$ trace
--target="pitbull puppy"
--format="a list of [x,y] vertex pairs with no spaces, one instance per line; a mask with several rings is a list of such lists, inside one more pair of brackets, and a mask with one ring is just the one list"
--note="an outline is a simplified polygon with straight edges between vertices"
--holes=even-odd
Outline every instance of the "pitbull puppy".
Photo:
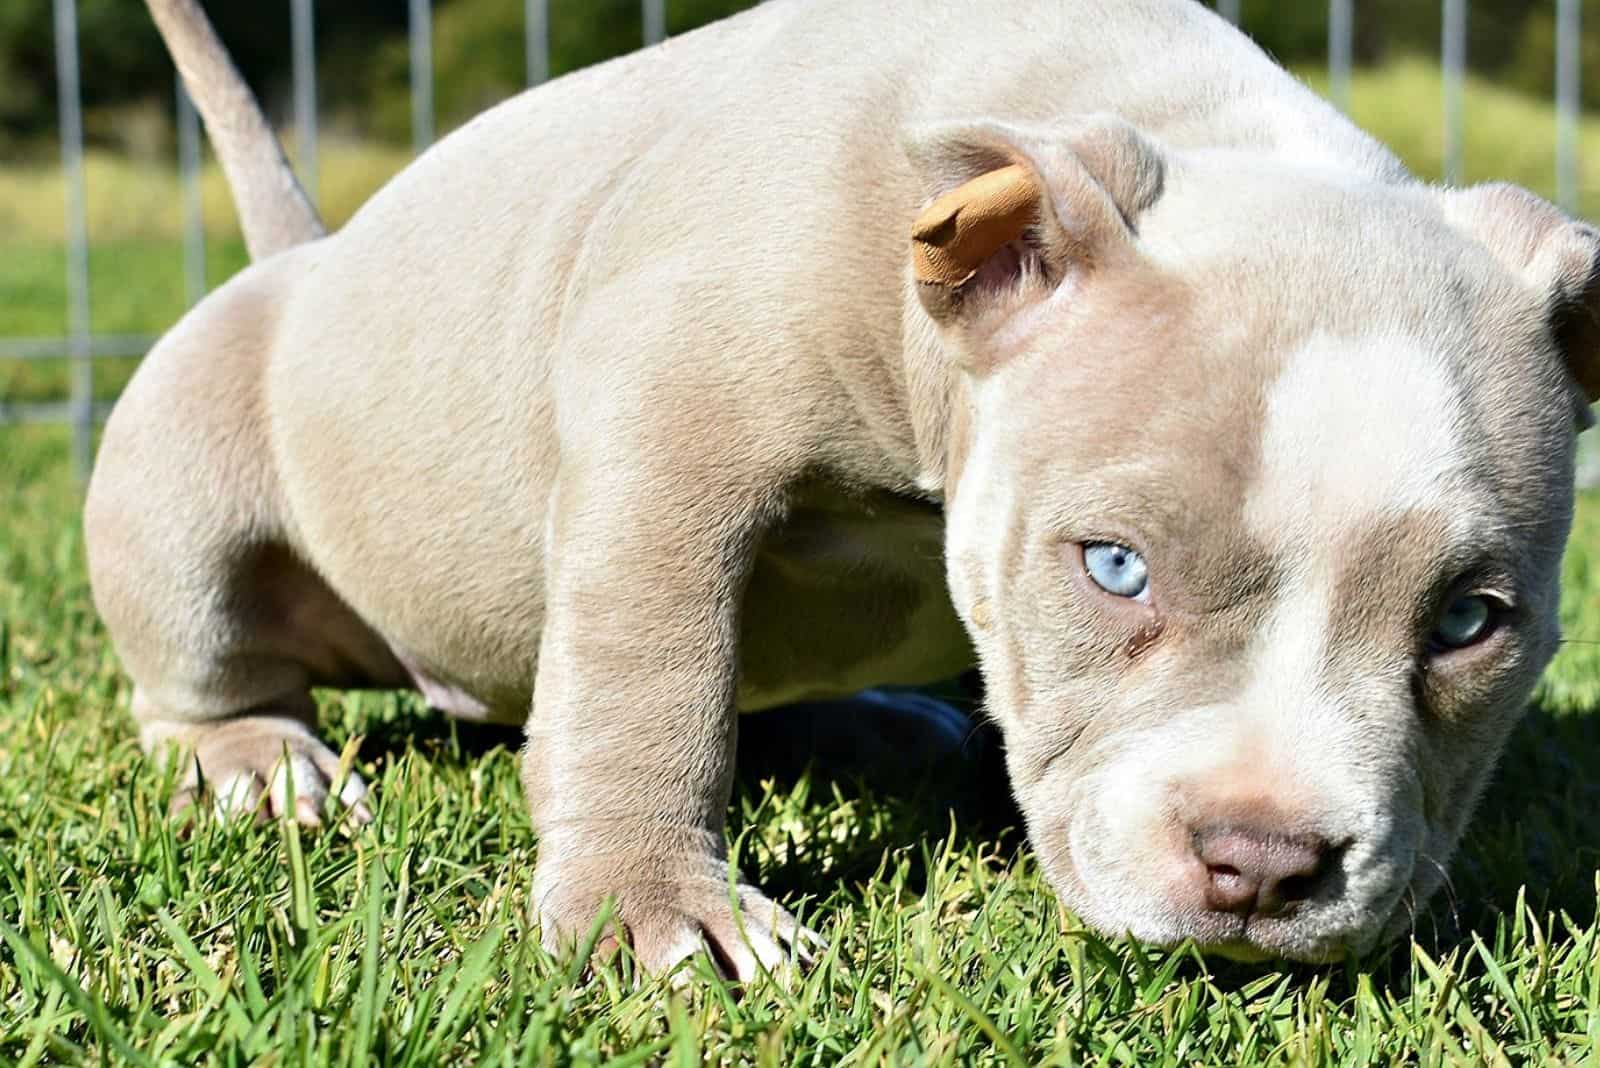
[[528,725],[523,774],[541,849],[532,897],[549,946],[570,945],[613,896],[621,929],[646,967],[662,971],[703,947],[741,979],[805,953],[806,932],[753,886],[729,882],[723,834],[738,711],[956,675],[977,653],[1033,845],[1063,901],[1097,929],[1245,957],[1333,961],[1399,933],[1436,886],[1494,761],[1557,642],[1557,571],[1570,521],[1575,431],[1600,387],[1595,328],[1599,235],[1521,189],[1428,187],[1219,18],[1188,0],[784,0],[515,97],[432,147],[335,234],[325,238],[193,0],[150,0],[233,175],[257,262],[185,316],[144,361],[108,424],[85,515],[95,597],[128,672],[143,742],[192,752],[190,787],[233,809],[285,808],[285,756],[307,822],[338,805],[368,815],[359,777],[328,800],[338,761],[314,734],[310,687],[412,687],[455,716]]

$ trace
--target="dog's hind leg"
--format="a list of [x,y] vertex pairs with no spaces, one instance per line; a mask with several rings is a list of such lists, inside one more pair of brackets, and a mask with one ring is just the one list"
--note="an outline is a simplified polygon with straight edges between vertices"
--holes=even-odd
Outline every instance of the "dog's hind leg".
[[[259,386],[260,366],[271,338],[274,282],[258,273],[219,291],[155,349],[135,375],[107,425],[85,507],[85,530],[94,599],[135,687],[133,708],[147,752],[176,747],[188,755],[179,805],[206,791],[224,807],[262,812],[288,810],[287,778],[293,779],[296,817],[314,822],[335,779],[339,758],[315,736],[312,685],[405,685],[406,676],[385,645],[294,551],[292,532],[274,470]],[[340,798],[358,818],[366,814],[361,780],[351,777]]]
[[[127,530],[115,539],[119,560],[95,568],[97,599],[135,686],[132,707],[147,753],[179,752],[184,762],[175,809],[207,798],[225,813],[291,814],[304,823],[318,823],[330,790],[339,782],[339,758],[315,733],[316,709],[309,692],[312,685],[404,685],[405,675],[381,641],[304,565],[279,544],[252,545],[243,537],[224,545],[207,544],[207,533],[192,525],[160,553],[148,533]],[[365,785],[353,771],[344,777],[338,800],[359,822],[368,818]]]

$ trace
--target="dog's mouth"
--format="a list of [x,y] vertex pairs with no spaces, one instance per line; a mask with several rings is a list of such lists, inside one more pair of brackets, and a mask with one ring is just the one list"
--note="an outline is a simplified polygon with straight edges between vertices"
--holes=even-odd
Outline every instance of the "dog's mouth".
[[1207,932],[1205,937],[1191,936],[1190,940],[1204,954],[1243,964],[1261,964],[1276,961],[1286,961],[1310,965],[1332,964],[1358,954],[1352,948],[1352,940],[1340,936],[1307,938],[1294,927],[1292,921],[1281,919],[1240,918],[1235,925],[1237,932],[1218,936]]
[[1096,847],[1099,834],[1048,836],[1041,852],[1060,896],[1087,924],[1112,937],[1130,935],[1151,946],[1192,946],[1207,956],[1251,965],[1279,961],[1315,966],[1360,958],[1390,944],[1409,930],[1413,902],[1430,889],[1418,877],[1414,855],[1396,858],[1391,851],[1401,843],[1386,842],[1383,849],[1370,839],[1360,848],[1338,854],[1339,871],[1303,900],[1272,905],[1269,911],[1222,911],[1180,873],[1191,870],[1194,863],[1145,857],[1151,866],[1144,877]]
[[1342,895],[1308,902],[1278,914],[1238,916],[1175,910],[1170,916],[1173,939],[1150,941],[1189,942],[1206,955],[1240,963],[1257,964],[1279,961],[1308,965],[1328,965],[1363,957],[1393,944],[1413,927],[1414,909],[1407,906],[1417,890],[1408,881],[1396,890],[1379,892],[1376,902],[1368,898],[1351,899]]

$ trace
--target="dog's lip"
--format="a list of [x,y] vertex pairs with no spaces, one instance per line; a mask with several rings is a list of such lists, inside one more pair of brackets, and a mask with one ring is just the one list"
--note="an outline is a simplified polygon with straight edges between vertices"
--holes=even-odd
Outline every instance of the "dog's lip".
[[1186,924],[1188,940],[1203,953],[1246,963],[1281,961],[1318,965],[1334,963],[1361,952],[1373,932],[1360,927],[1352,928],[1325,914],[1320,922],[1308,913],[1318,913],[1314,903],[1310,908],[1295,908],[1280,914],[1249,916],[1189,913]]
[[1278,955],[1247,939],[1239,938],[1232,938],[1217,942],[1195,942],[1196,947],[1203,953],[1220,957],[1239,963],[1256,964],[1278,959]]
[[1277,961],[1288,961],[1305,964],[1320,965],[1334,963],[1343,959],[1349,951],[1342,941],[1319,942],[1310,946],[1293,946],[1276,944],[1274,939],[1263,939],[1247,928],[1243,936],[1226,938],[1216,941],[1194,940],[1194,944],[1205,954],[1219,956],[1236,962],[1253,964]]

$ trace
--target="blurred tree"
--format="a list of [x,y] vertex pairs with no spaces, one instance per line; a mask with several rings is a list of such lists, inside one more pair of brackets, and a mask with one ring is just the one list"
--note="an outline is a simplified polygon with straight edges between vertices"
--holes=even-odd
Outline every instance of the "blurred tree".
[[[157,106],[170,111],[174,89],[174,73],[145,7],[139,0],[77,0],[80,82],[91,137],[114,126],[92,119],[96,109]],[[0,150],[15,149],[20,141],[53,131],[56,123],[53,0],[0,0]],[[202,0],[242,72],[275,112],[286,100],[290,53],[289,6],[283,2]],[[391,0],[342,0],[316,5],[320,87],[330,101],[349,95],[347,57],[360,58],[375,37],[386,38],[405,31],[405,5]]]
[[[1530,13],[1519,33],[1512,38],[1514,50],[1510,53],[1504,75],[1508,82],[1529,91],[1548,92],[1554,77],[1556,46],[1556,25],[1553,4],[1542,4]],[[1581,86],[1584,108],[1600,108],[1600,0],[1583,0],[1580,16],[1583,28],[1579,49],[1584,77]]]
[[[53,129],[56,121],[53,6],[50,0],[8,0],[0,5],[0,135],[18,136]],[[131,84],[145,87],[170,68],[143,5],[120,0],[78,0],[78,22],[82,92],[86,108],[124,100],[120,98],[120,88]]]
[[[409,136],[408,55],[405,41],[406,5],[398,0],[324,0],[317,4],[318,78],[323,110],[331,119],[366,133],[402,142]],[[435,0],[435,84],[439,127],[446,129],[525,84],[522,0]],[[156,114],[171,113],[172,71],[141,3],[136,0],[78,0],[82,82],[91,136],[110,136],[117,123],[95,119],[94,111],[139,107]],[[0,152],[11,154],[48,137],[55,124],[52,0],[0,0]],[[1469,61],[1475,70],[1532,93],[1549,94],[1554,60],[1554,0],[1470,0]],[[288,4],[282,0],[206,0],[208,9],[244,72],[275,116],[287,114],[290,54]],[[638,47],[643,33],[639,0],[550,0],[550,70],[556,75]],[[1401,53],[1437,54],[1441,32],[1438,0],[1356,0],[1357,61],[1370,63]],[[1326,55],[1327,0],[1243,0],[1243,26],[1284,62],[1316,62]],[[666,0],[670,31],[677,34],[749,6],[752,0]],[[1600,0],[1584,0],[1584,101],[1600,107]]]
[[[433,34],[436,110],[441,132],[462,122],[527,85],[523,6],[520,0],[450,0],[437,10]],[[554,77],[638,48],[644,39],[640,0],[550,0],[549,17],[550,76]],[[409,135],[409,52],[404,37],[384,42],[370,69],[368,89],[362,102],[369,131],[385,139],[402,140]],[[753,5],[751,0],[667,0],[669,33],[681,33]]]

